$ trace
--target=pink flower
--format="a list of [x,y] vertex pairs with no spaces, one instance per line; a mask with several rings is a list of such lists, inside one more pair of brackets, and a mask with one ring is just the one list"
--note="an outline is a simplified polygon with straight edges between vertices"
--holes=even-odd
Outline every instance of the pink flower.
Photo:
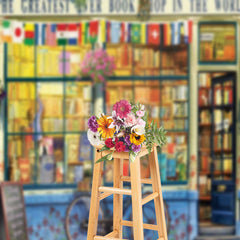
[[146,123],[143,119],[139,118],[138,117],[137,124],[143,127],[145,127]]
[[130,127],[136,124],[137,122],[136,118],[134,114],[130,112],[127,116],[126,121],[126,126],[129,127]]
[[131,106],[129,102],[126,100],[120,100],[120,101],[116,103],[113,107],[113,110],[116,111],[116,115],[120,117],[121,118],[126,118],[128,114],[131,110]]
[[136,112],[137,116],[139,117],[143,117],[145,113],[145,111],[142,111],[140,110]]

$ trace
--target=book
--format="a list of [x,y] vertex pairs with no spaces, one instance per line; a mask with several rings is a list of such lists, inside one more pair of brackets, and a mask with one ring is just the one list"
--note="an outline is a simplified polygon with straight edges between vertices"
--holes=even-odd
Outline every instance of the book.
[[92,158],[92,148],[88,140],[87,134],[83,133],[85,134],[81,134],[80,139],[79,156],[79,160],[80,162],[88,160],[91,160]]

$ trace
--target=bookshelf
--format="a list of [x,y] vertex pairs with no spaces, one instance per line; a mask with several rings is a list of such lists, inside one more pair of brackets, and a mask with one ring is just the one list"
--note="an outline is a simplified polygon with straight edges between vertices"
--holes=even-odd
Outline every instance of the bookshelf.
[[232,22],[200,22],[199,25],[199,64],[214,63],[218,64],[220,63],[227,64],[231,64],[236,63],[236,23]]
[[[7,159],[5,166],[6,180],[19,181],[23,183],[25,188],[31,189],[42,188],[50,188],[75,187],[78,182],[84,182],[86,179],[90,183],[92,171],[92,154],[92,148],[88,142],[86,133],[87,129],[87,121],[93,110],[92,100],[93,101],[91,81],[87,80],[76,81],[79,65],[84,55],[91,47],[90,45],[85,47],[71,46],[60,47],[34,46],[30,47],[19,44],[5,44],[5,59],[7,59],[7,64],[5,72],[7,95],[6,103],[7,111],[7,118],[5,122],[5,140],[6,144],[5,159]],[[85,183],[85,190],[88,190]]]
[[[231,181],[234,177],[233,167],[234,155],[234,146],[233,119],[234,107],[233,86],[231,81],[224,83],[224,77],[229,75],[225,72],[200,72],[198,76],[198,134],[199,138],[198,143],[198,156],[199,162],[198,171],[199,203],[199,216],[200,222],[212,221],[212,209],[216,200],[212,201],[212,197],[214,190],[213,183],[217,181]],[[215,84],[213,89],[213,79],[217,79],[216,78],[223,79],[223,83]]]
[[[150,121],[154,120],[159,125],[163,125],[168,132],[168,143],[158,154],[159,162],[161,173],[161,179],[163,184],[177,184],[186,183],[188,179],[188,171],[189,141],[188,143],[189,135],[189,86],[188,63],[188,46],[182,45],[167,47],[162,47],[151,45],[145,45],[137,44],[133,45],[125,44],[107,44],[106,49],[116,60],[117,69],[114,76],[107,82],[106,89],[106,113],[110,112],[114,103],[124,98],[130,101],[143,103],[148,111]],[[149,169],[145,168],[147,159],[142,160],[141,172],[142,176],[149,176]],[[106,169],[111,169],[109,162]],[[128,169],[124,169],[125,173],[128,174]],[[107,177],[107,182],[111,182],[110,178]],[[125,77],[121,73],[128,73]]]

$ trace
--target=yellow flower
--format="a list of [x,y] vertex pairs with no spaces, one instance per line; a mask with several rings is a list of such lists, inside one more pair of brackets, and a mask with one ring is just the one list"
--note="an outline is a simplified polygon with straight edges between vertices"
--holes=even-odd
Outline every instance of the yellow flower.
[[114,128],[109,128],[110,124],[114,121],[112,119],[108,119],[107,116],[103,115],[100,119],[97,120],[98,126],[99,124],[98,130],[101,135],[101,137],[105,139],[106,138],[112,138],[114,134],[115,130],[115,126]]
[[144,135],[137,135],[136,133],[132,133],[131,135],[130,133],[130,139],[131,143],[136,144],[134,145],[139,145],[144,142],[146,138],[145,137]]

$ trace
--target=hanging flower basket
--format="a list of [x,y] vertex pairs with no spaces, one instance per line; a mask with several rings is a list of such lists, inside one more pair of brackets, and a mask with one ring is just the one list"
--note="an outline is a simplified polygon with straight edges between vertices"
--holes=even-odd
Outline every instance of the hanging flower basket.
[[125,100],[121,100],[114,105],[112,114],[110,116],[102,114],[101,117],[91,116],[88,121],[89,130],[88,131],[88,139],[92,145],[97,147],[101,146],[99,151],[103,151],[110,150],[111,152],[97,161],[97,162],[106,161],[112,160],[112,155],[114,151],[121,152],[129,152],[129,159],[133,162],[143,146],[147,148],[150,153],[153,146],[157,143],[161,148],[166,142],[166,132],[163,127],[157,128],[157,124],[152,121],[149,125],[147,114],[144,105],[138,104],[132,104]]
[[88,76],[92,79],[94,83],[101,83],[105,82],[107,78],[113,75],[116,67],[114,61],[114,57],[108,55],[106,51],[102,49],[95,49],[97,50],[92,50],[87,53],[84,58],[80,66],[80,77],[87,76]]

